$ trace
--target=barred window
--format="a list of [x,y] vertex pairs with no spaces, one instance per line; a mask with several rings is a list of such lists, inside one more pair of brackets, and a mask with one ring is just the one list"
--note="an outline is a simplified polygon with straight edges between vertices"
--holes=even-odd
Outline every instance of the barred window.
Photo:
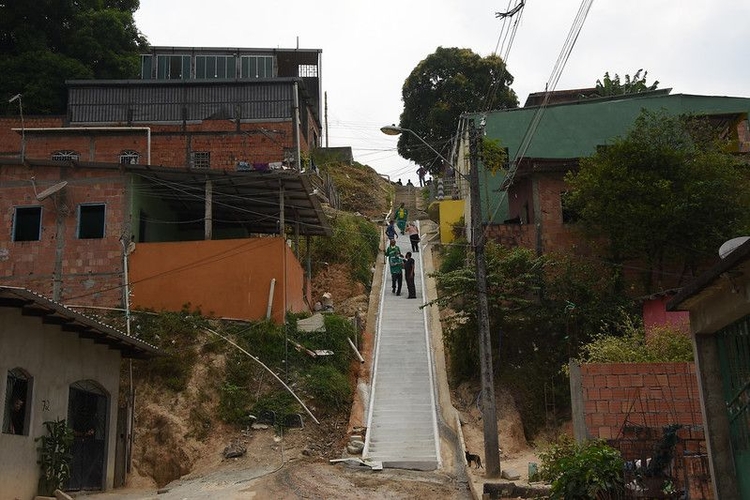
[[200,169],[206,169],[210,168],[210,152],[204,152],[195,152],[191,153],[191,168]]
[[18,367],[8,371],[6,382],[6,388],[3,425],[2,432],[7,434],[26,435],[30,435],[29,429],[30,419],[30,411],[33,380],[29,373],[23,369]]
[[50,158],[54,161],[72,161],[70,160],[78,161],[80,158],[80,154],[74,151],[70,150],[60,150],[54,152]]
[[317,65],[298,65],[298,77],[318,77],[318,69]]
[[119,164],[138,164],[140,155],[137,151],[131,150],[125,150],[120,153],[119,158]]

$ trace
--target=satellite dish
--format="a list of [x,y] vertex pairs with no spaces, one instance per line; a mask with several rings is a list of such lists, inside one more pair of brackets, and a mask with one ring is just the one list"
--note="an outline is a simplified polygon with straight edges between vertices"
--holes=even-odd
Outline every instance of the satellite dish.
[[56,193],[65,187],[68,183],[67,181],[63,181],[56,184],[44,190],[36,195],[37,200],[41,201]]
[[750,240],[750,236],[744,236],[742,237],[737,237],[729,240],[722,244],[719,250],[719,256],[723,259],[736,249],[747,241]]

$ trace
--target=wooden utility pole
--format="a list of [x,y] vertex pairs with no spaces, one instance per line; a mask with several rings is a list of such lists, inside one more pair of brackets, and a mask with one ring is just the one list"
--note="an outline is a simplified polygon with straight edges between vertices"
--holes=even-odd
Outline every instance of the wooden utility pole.
[[479,340],[482,414],[484,429],[484,445],[486,473],[486,478],[495,478],[500,477],[500,461],[494,388],[494,378],[488,308],[487,287],[487,273],[486,258],[484,252],[484,233],[482,227],[478,165],[479,143],[482,133],[477,131],[473,118],[469,122],[470,168],[470,204],[472,224],[471,241],[475,256],[477,297],[477,317]]

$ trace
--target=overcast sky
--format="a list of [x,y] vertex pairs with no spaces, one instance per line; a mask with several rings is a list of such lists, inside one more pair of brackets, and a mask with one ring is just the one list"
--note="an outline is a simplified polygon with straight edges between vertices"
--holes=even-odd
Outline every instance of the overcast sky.
[[[152,45],[164,46],[322,49],[322,87],[328,98],[328,146],[352,146],[355,159],[394,179],[416,180],[416,166],[397,155],[396,138],[381,134],[380,126],[397,123],[402,110],[401,85],[415,66],[439,46],[467,48],[482,56],[504,53],[506,45],[498,44],[503,24],[494,13],[507,10],[516,0],[495,2],[484,0],[382,0],[375,2],[360,0],[276,0],[272,2],[228,0],[141,0],[135,23]],[[640,67],[648,72],[647,84],[659,80],[659,88],[673,88],[672,93],[750,97],[750,65],[747,58],[747,43],[750,33],[750,1],[718,2],[714,0],[595,0],[560,79],[556,90],[590,87],[608,71],[612,75],[633,75]],[[582,4],[581,0],[527,0],[506,63],[515,81],[512,85],[522,106],[529,93],[543,91]]]

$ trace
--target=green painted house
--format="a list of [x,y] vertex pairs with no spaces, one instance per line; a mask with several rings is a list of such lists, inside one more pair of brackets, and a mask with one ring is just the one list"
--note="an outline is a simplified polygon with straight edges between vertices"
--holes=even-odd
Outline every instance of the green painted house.
[[[690,114],[709,117],[737,139],[737,152],[750,152],[750,133],[748,129],[748,114],[750,110],[750,98],[672,94],[669,89],[603,98],[592,98],[483,113],[472,113],[463,115],[457,165],[460,171],[468,172],[468,122],[473,119],[478,128],[483,120],[487,138],[496,139],[508,150],[511,168],[508,173],[491,174],[480,170],[480,195],[485,223],[502,225],[506,221],[525,224],[560,225],[563,217],[558,192],[555,200],[537,198],[551,189],[565,190],[563,185],[544,185],[544,176],[534,174],[556,174],[559,182],[567,170],[576,167],[580,158],[592,155],[597,148],[625,135],[643,109],[655,111],[662,109],[674,114]],[[468,184],[461,189],[462,198],[468,199]],[[469,219],[467,202],[466,218]]]

